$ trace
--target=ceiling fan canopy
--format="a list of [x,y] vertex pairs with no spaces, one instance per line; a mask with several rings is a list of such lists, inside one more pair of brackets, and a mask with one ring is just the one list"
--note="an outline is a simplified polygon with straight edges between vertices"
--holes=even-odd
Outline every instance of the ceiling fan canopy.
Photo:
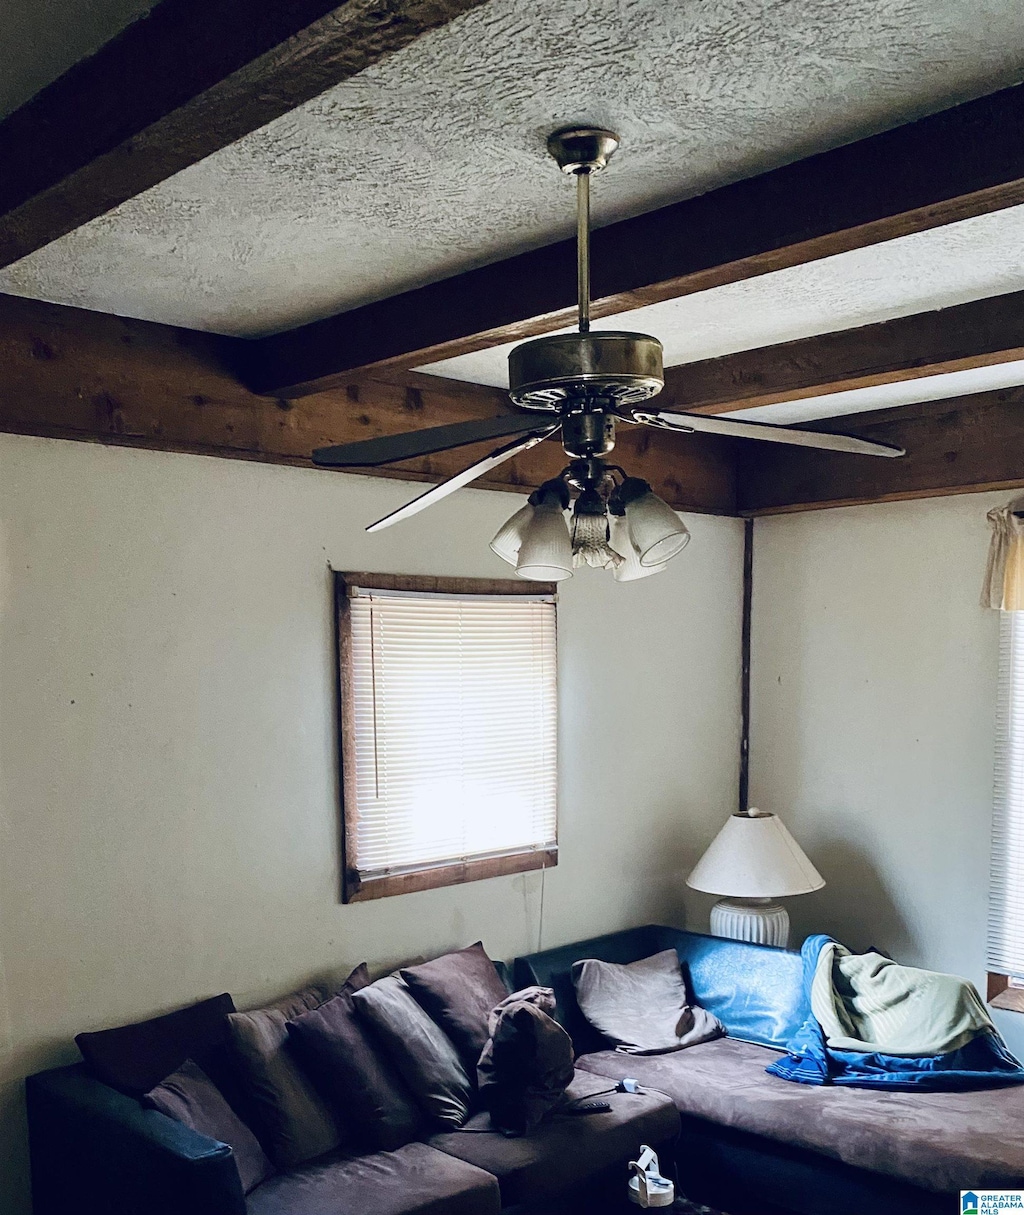
[[[663,347],[655,336],[625,331],[592,331],[590,323],[590,177],[606,167],[620,140],[605,129],[574,127],[552,133],[547,150],[565,174],[575,177],[577,196],[577,330],[524,341],[509,354],[509,398],[522,412],[314,450],[313,463],[325,467],[367,467],[423,456],[492,438],[508,440],[482,459],[366,528],[373,532],[408,518],[520,453],[557,434],[570,461],[557,478],[544,483],[498,533],[490,547],[525,577],[548,581],[571,576],[574,567],[589,565],[610,569],[618,581],[626,581],[660,572],[690,536],[673,510],[653,494],[647,482],[606,461],[614,446],[618,421],[686,433],[706,433],[864,455],[895,457],[905,454],[902,448],[852,435],[665,410],[647,404],[664,388]],[[569,528],[564,513],[576,498]]]

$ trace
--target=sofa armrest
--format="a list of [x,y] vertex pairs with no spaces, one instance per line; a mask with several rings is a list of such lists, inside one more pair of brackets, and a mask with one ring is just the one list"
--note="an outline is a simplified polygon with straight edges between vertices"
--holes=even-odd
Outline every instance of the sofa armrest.
[[34,1209],[35,1215],[64,1215],[73,1210],[97,1210],[112,1215],[245,1215],[246,1204],[232,1151],[227,1145],[202,1135],[92,1078],[81,1064],[30,1076],[26,1082]]

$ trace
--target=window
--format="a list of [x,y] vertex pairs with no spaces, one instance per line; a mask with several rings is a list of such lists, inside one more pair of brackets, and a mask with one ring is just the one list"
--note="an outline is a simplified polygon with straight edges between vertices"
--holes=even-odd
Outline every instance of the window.
[[556,861],[556,609],[553,585],[500,580],[421,578],[348,573],[335,575],[339,652],[345,901],[378,897],[555,865]]
[[1002,612],[1000,623],[999,698],[997,725],[988,950],[988,999],[996,1006],[1024,1011],[1024,927],[1024,612]]

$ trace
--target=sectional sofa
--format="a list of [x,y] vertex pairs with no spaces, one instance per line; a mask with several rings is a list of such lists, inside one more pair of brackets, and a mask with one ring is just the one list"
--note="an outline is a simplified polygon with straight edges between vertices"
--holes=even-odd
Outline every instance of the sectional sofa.
[[[691,1197],[739,1215],[779,1210],[809,1215],[907,1215],[941,1215],[960,1189],[1024,1188],[1024,1087],[961,1093],[908,1094],[801,1086],[766,1075],[764,1069],[806,1016],[799,954],[651,925],[515,959],[512,984],[552,986],[558,998],[558,1017],[573,1039],[577,1057],[572,1097],[601,1093],[611,1112],[583,1117],[557,1117],[530,1136],[509,1139],[489,1131],[485,1114],[476,1114],[462,1130],[431,1133],[390,1152],[343,1151],[275,1175],[244,1196],[231,1150],[96,1080],[82,1064],[37,1074],[26,1081],[36,1215],[65,1215],[70,1210],[108,1215],[509,1215],[548,1211],[602,1211],[605,1199],[617,1202],[624,1186],[626,1164],[646,1141],[676,1163],[681,1189]],[[672,1054],[642,1057],[616,1054],[584,1020],[575,1001],[570,968],[580,958],[632,962],[670,947],[676,949],[697,1000],[723,1021],[729,1036]],[[641,1093],[606,1092],[626,1076],[640,1080]]]

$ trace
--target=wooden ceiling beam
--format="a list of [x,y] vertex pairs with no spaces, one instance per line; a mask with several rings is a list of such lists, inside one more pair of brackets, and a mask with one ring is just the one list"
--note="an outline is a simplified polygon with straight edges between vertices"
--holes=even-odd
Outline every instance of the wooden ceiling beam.
[[12,263],[286,113],[482,2],[478,0],[345,0],[165,0],[0,123],[0,267]]
[[[450,392],[445,381],[408,385],[354,377],[344,387],[295,401],[257,396],[236,382],[225,355],[232,345],[208,334],[0,295],[0,432],[14,433],[308,467],[312,476],[334,475],[309,465],[313,447],[497,414],[505,404],[504,393],[464,385]],[[660,495],[680,509],[719,514],[763,514],[1024,486],[1024,387],[816,422],[814,429],[847,430],[907,447],[906,458],[887,460],[701,436],[676,435],[639,426],[620,426],[615,458],[631,472],[648,478]],[[556,474],[566,461],[559,444],[548,441],[475,483],[478,487],[525,491]],[[487,444],[359,473],[401,480],[436,482],[465,467],[492,445]]]
[[1016,292],[942,309],[669,368],[663,399],[679,409],[712,414],[809,398],[1024,359],[1024,292]]
[[880,459],[857,455],[830,454],[802,448],[740,441],[738,459],[739,509],[744,515],[759,515],[1024,487],[1024,388],[1012,388],[947,400],[813,422],[813,429],[837,431],[854,430],[858,435],[904,446],[908,455],[899,459]]
[[[1024,202],[1024,88],[1022,84],[709,193],[595,230],[592,241],[594,316],[606,316],[917,232]],[[573,242],[564,241],[249,344],[242,373],[255,391],[294,398],[339,383],[355,371],[384,366],[413,367],[573,324],[576,262]]]
[[[23,434],[307,467],[316,477],[335,474],[311,466],[310,453],[317,447],[498,414],[509,407],[506,393],[465,385],[449,391],[445,381],[425,376],[415,385],[353,377],[344,386],[294,402],[255,395],[238,383],[228,364],[232,343],[208,334],[0,294],[0,432]],[[617,456],[633,471],[651,481],[657,493],[680,509],[730,515],[735,507],[734,444],[707,436],[668,435],[642,427],[622,426]],[[549,441],[498,468],[473,486],[527,492],[560,471],[568,459],[557,442]],[[399,480],[436,482],[453,475],[496,446],[493,442],[360,472]]]

